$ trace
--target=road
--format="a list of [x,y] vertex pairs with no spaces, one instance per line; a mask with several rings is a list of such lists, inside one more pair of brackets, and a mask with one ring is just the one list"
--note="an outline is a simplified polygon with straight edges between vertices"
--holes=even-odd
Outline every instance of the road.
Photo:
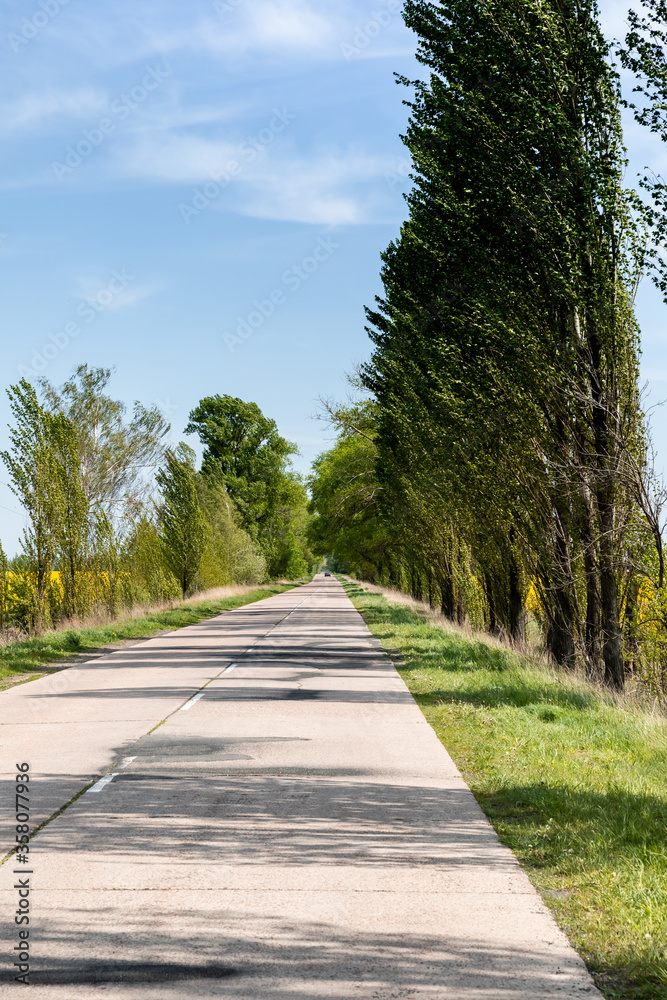
[[25,945],[14,919],[21,891],[29,906],[30,983],[41,999],[207,997],[279,1000],[533,1000],[601,996],[509,849],[501,845],[466,785],[388,659],[335,579],[319,576],[310,584],[0,693],[2,834],[8,847],[14,841],[14,781],[17,762],[31,764],[31,826],[53,817],[33,839],[26,863],[12,857],[0,867],[0,904],[4,924],[2,997],[19,996],[12,963]]

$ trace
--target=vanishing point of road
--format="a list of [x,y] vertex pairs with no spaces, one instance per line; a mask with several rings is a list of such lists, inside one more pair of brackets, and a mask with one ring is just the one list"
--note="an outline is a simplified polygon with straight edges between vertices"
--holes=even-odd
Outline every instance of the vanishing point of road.
[[20,927],[15,924],[20,882],[30,878],[30,984],[44,1000],[222,997],[237,1000],[531,1000],[601,996],[511,852],[500,843],[459,773],[397,673],[336,580],[318,575],[312,583],[11,688],[0,695],[2,758],[1,812],[5,852],[14,842],[14,786],[17,762],[31,764],[31,827],[51,819],[30,843],[29,863],[10,857],[0,868],[0,903],[4,920],[1,996],[16,997],[25,985],[13,981]]

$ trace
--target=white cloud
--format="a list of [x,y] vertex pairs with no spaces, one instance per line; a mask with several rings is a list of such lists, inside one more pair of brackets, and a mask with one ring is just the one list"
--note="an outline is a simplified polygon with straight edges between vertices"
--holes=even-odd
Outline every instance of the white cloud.
[[359,184],[370,185],[384,175],[386,166],[381,160],[354,152],[345,154],[335,150],[319,153],[311,158],[292,158],[270,163],[270,169],[264,169],[253,177],[251,188],[245,195],[244,212],[250,216],[269,219],[331,225],[353,225],[368,221],[369,211],[373,208],[372,189],[360,192],[356,189]]
[[[360,224],[377,215],[381,204],[390,193],[383,178],[395,168],[395,161],[366,154],[357,150],[319,149],[309,155],[296,155],[291,151],[268,145],[255,152],[247,145],[186,135],[153,133],[141,136],[135,144],[119,151],[117,167],[122,176],[130,175],[144,180],[201,186],[220,174],[232,160],[238,164],[238,172],[209,200],[212,210],[226,211],[233,210],[252,217],[313,224],[342,225]],[[182,194],[179,200],[187,202],[190,195]]]
[[58,116],[81,119],[104,112],[108,101],[107,94],[89,87],[70,91],[46,91],[39,93],[26,94],[16,100],[3,102],[0,106],[0,129],[4,131],[12,131],[38,126],[43,129],[45,119],[53,118]]
[[228,161],[238,155],[238,146],[231,143],[189,135],[180,135],[165,131],[141,135],[133,146],[126,146],[118,151],[117,162],[122,174],[153,180],[177,183],[198,183],[208,179],[211,174],[223,168]]
[[286,50],[301,50],[312,53],[318,52],[336,37],[335,19],[325,17],[303,0],[220,0],[211,6],[214,15],[200,18],[189,30],[180,28],[169,32],[152,33],[149,41],[154,52],[169,53],[186,47],[229,55],[244,55],[250,52],[273,52],[278,56],[283,56]]

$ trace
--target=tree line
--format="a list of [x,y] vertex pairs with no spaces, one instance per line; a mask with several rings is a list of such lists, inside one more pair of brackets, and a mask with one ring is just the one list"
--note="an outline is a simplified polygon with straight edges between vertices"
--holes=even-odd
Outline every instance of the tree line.
[[[593,0],[407,0],[403,17],[418,39],[417,58],[426,71],[420,80],[398,79],[410,90],[408,130],[403,138],[413,161],[407,220],[382,257],[383,293],[367,312],[373,353],[354,381],[367,394],[364,403],[327,408],[339,435],[336,445],[316,461],[311,482],[314,549],[348,572],[403,589],[441,609],[444,615],[520,642],[536,633],[555,663],[621,690],[629,674],[641,676],[661,698],[667,693],[667,613],[661,515],[664,491],[652,469],[650,440],[639,391],[639,332],[633,307],[641,276],[649,274],[665,294],[667,282],[661,251],[667,226],[664,183],[649,175],[634,189],[626,189],[621,110],[625,104],[640,122],[665,139],[667,7],[651,0],[629,15],[629,32],[623,44],[605,40]],[[619,64],[633,75],[632,101],[622,97]]]
[[113,617],[129,607],[163,602],[227,584],[250,584],[283,577],[295,579],[310,573],[313,559],[306,537],[309,517],[305,484],[289,465],[297,447],[279,435],[275,422],[265,417],[257,405],[226,395],[203,398],[191,413],[185,434],[197,434],[205,452],[198,470],[195,451],[183,441],[174,448],[166,441],[171,428],[157,408],[135,403],[131,413],[107,392],[112,370],[81,365],[60,388],[43,379],[34,387],[24,379],[7,390],[13,419],[7,448],[0,454],[9,475],[9,485],[27,513],[20,554],[8,560],[0,545],[0,630],[31,633],[94,614]]

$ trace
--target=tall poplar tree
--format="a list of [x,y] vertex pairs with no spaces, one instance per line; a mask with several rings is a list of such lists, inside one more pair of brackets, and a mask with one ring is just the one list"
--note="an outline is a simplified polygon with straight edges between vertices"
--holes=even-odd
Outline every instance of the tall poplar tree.
[[369,315],[375,351],[363,379],[378,401],[380,465],[388,476],[427,480],[432,497],[453,511],[456,531],[470,544],[491,606],[505,609],[505,628],[518,630],[525,574],[534,579],[542,603],[546,642],[557,661],[571,668],[578,653],[610,686],[623,687],[624,671],[620,610],[625,536],[634,505],[623,469],[624,455],[643,448],[637,392],[637,333],[631,298],[640,260],[635,251],[638,241],[622,179],[625,157],[620,126],[618,85],[592,0],[441,0],[407,0],[404,19],[418,36],[418,60],[430,71],[426,80],[402,81],[414,91],[406,142],[415,163],[408,220],[383,257],[384,294]]

